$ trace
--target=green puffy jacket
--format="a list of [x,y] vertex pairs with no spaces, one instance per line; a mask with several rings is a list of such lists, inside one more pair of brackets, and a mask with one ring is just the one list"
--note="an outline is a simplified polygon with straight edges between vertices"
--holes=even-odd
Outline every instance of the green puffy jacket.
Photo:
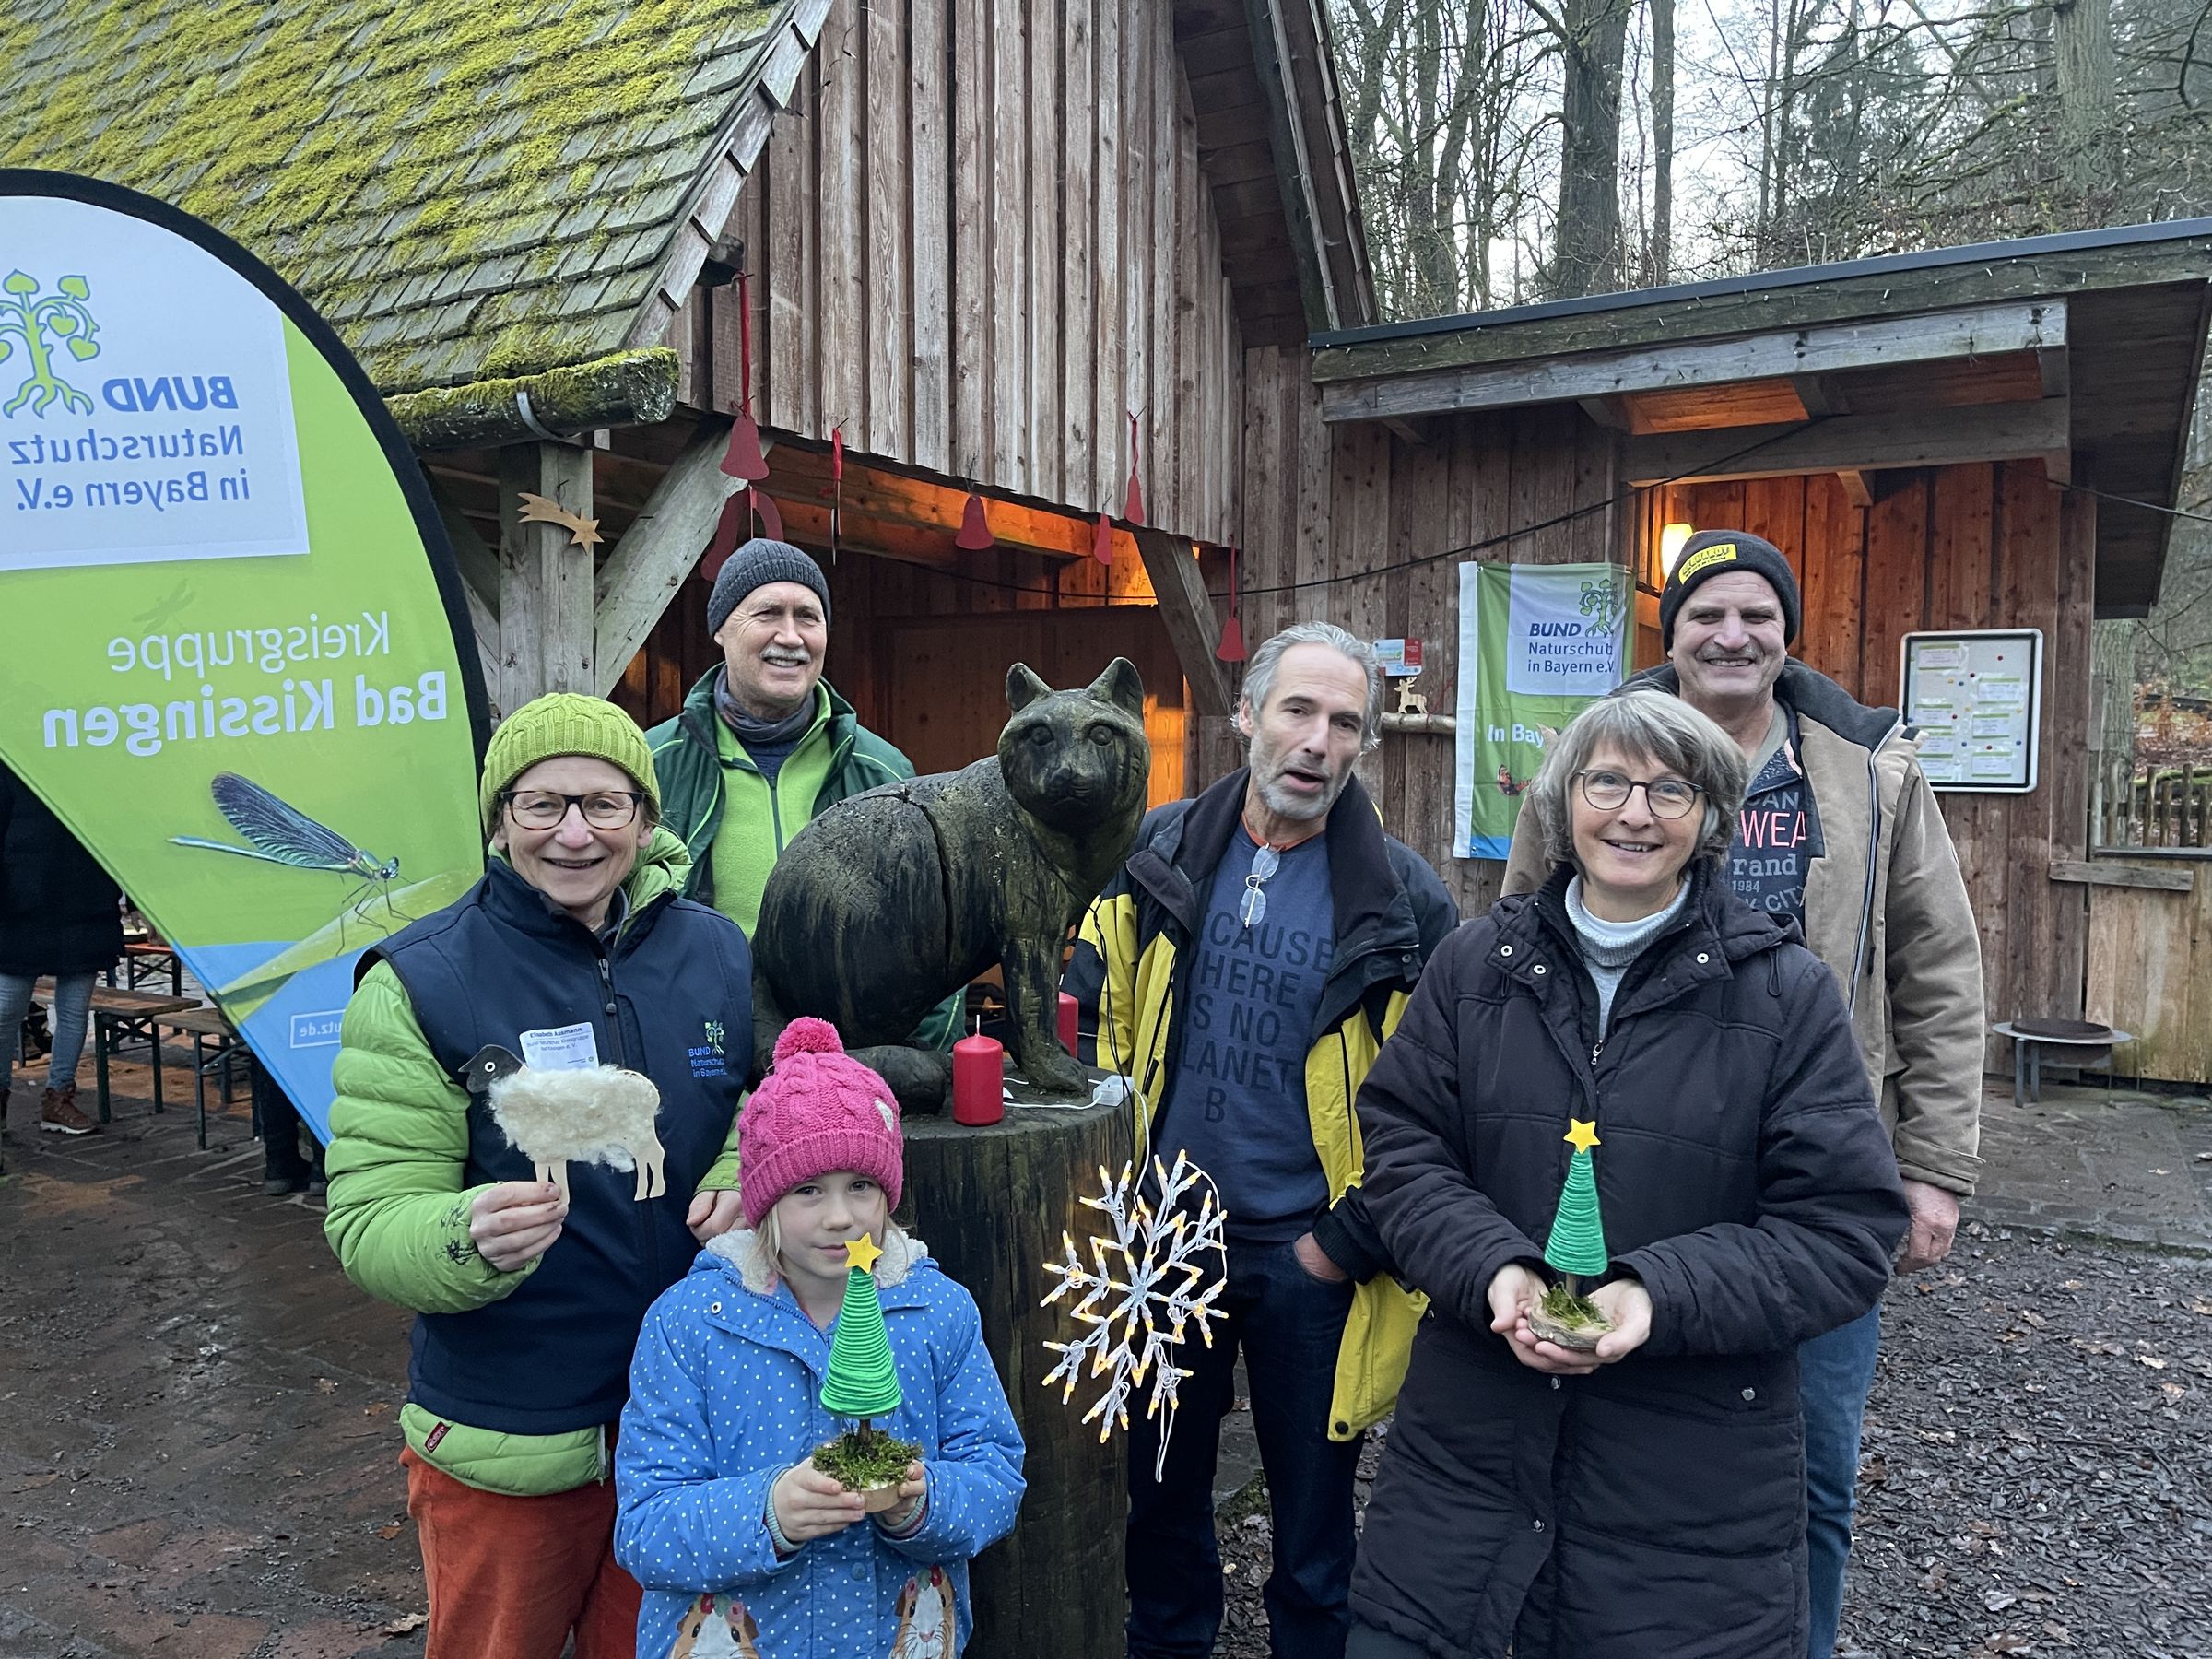
[[[696,682],[678,714],[647,733],[662,801],[663,824],[684,841],[692,860],[682,895],[722,911],[750,934],[757,925],[762,886],[790,838],[826,807],[865,790],[911,778],[915,771],[903,753],[860,724],[853,710],[825,680],[818,685],[817,722],[783,763],[772,788],[736,743],[720,741],[725,729],[715,710],[715,690],[724,670],[717,666]],[[742,872],[744,891],[717,891],[718,871],[724,878],[734,869]]]
[[[464,1313],[510,1295],[536,1267],[535,1261],[510,1273],[496,1269],[479,1254],[469,1233],[470,1207],[480,1190],[462,1186],[469,1148],[468,1097],[437,1061],[395,971],[380,961],[365,974],[345,1011],[341,1050],[334,1065],[333,1137],[325,1159],[330,1182],[325,1236],[350,1281],[375,1297],[423,1313]],[[402,1412],[402,1428],[417,1454],[472,1486],[519,1496],[567,1490],[606,1474],[597,1430],[542,1436],[501,1433],[450,1423],[431,1441],[440,1420],[410,1404]],[[690,863],[680,839],[661,829],[623,888],[631,912],[682,885]],[[698,1184],[700,1190],[727,1190],[738,1185],[736,1129],[734,1122],[722,1153]]]

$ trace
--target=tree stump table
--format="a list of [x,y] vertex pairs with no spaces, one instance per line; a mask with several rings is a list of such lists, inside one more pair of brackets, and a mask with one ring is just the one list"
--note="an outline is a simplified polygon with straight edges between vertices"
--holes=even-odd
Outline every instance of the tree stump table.
[[1025,1441],[1027,1489],[1015,1532],[976,1559],[971,1573],[974,1632],[966,1659],[1113,1659],[1124,1651],[1124,1436],[1118,1430],[1101,1446],[1097,1425],[1079,1421],[1097,1388],[1079,1386],[1072,1403],[1041,1382],[1056,1358],[1041,1345],[1070,1335],[1066,1297],[1048,1309],[1038,1304],[1053,1285],[1041,1264],[1061,1258],[1064,1232],[1080,1240],[1106,1223],[1079,1199],[1097,1191],[1100,1165],[1116,1176],[1134,1150],[1127,1106],[1045,1107],[1010,1104],[999,1124],[972,1128],[941,1115],[906,1120],[904,1198],[899,1218],[980,1306],[983,1335]]

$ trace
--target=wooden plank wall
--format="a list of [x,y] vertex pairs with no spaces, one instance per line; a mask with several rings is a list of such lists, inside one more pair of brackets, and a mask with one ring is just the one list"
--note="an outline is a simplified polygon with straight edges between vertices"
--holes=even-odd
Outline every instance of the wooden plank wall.
[[[1728,483],[1616,496],[1610,436],[1571,407],[1544,408],[1434,423],[1418,445],[1371,425],[1323,428],[1298,367],[1270,347],[1247,352],[1245,579],[1255,591],[1244,603],[1247,639],[1253,644],[1289,620],[1326,617],[1367,637],[1410,634],[1423,640],[1425,669],[1418,685],[1435,712],[1454,707],[1457,683],[1457,566],[1469,557],[1530,562],[1654,559],[1658,524],[1671,519],[1759,533],[1790,554],[1806,601],[1799,654],[1868,704],[1895,705],[1901,636],[1912,629],[2029,626],[2045,630],[2041,787],[2029,796],[1947,795],[1943,803],[1983,935],[1989,1016],[2081,1014],[2088,939],[2083,888],[2049,880],[2051,861],[2086,856],[2086,764],[2095,527],[2094,499],[2053,489],[2035,463],[1956,467],[1890,478],[1875,507],[1855,509],[1830,475]],[[1468,912],[1494,898],[1501,865],[1448,858],[1453,762],[1450,738],[1390,734],[1360,768],[1393,831],[1428,857]],[[1233,748],[1202,734],[1200,769],[1208,777],[1237,763]],[[2008,1051],[1993,1039],[1988,1063],[2008,1065]],[[1505,545],[1457,553],[1507,535]]]
[[[821,38],[726,229],[750,265],[756,414],[765,425],[819,439],[839,424],[853,450],[1077,512],[1122,511],[1135,415],[1147,522],[1209,543],[1232,540],[1238,500],[1242,351],[1187,82],[1164,0],[835,0]],[[681,395],[695,407],[734,409],[740,387],[737,288],[697,292],[671,333],[688,360]]]
[[2115,1070],[2177,1082],[2212,1083],[2212,864],[2193,862],[2194,888],[2189,892],[2093,885],[2089,888],[2087,1017],[2133,1033],[2137,1041],[2115,1052]]
[[[1302,349],[1259,347],[1246,350],[1242,530],[1245,640],[1252,647],[1293,620],[1333,620],[1362,637],[1418,637],[1425,665],[1416,686],[1437,713],[1454,709],[1458,684],[1458,565],[1471,559],[1557,563],[1607,559],[1622,534],[1612,436],[1569,406],[1432,422],[1418,443],[1372,424],[1330,428],[1321,422]],[[1495,899],[1503,865],[1450,858],[1453,777],[1453,740],[1448,736],[1389,734],[1359,768],[1392,830],[1430,860],[1468,914]],[[1201,782],[1241,763],[1233,741],[1212,730],[1200,733],[1196,767]],[[1226,578],[1208,561],[1209,586],[1223,592]]]

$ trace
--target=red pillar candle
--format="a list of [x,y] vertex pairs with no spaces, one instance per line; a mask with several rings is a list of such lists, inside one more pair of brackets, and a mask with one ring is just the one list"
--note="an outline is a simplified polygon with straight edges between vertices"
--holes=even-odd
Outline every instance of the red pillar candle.
[[953,1044],[953,1119],[962,1124],[979,1126],[998,1123],[1003,1118],[1005,1050],[996,1040],[982,1035],[979,1030]]
[[1064,991],[1058,994],[1058,1034],[1060,1041],[1071,1056],[1077,1053],[1079,1036],[1079,1018],[1080,1005],[1074,995]]

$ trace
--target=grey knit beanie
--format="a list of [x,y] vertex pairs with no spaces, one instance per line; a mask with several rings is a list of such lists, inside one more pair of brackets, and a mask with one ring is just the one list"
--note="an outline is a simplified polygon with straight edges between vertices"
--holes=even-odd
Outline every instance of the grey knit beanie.
[[799,547],[780,540],[755,537],[737,547],[723,565],[715,579],[707,608],[710,634],[718,633],[732,612],[757,588],[779,582],[795,582],[811,590],[820,600],[825,626],[830,618],[830,601],[824,574],[816,561]]

